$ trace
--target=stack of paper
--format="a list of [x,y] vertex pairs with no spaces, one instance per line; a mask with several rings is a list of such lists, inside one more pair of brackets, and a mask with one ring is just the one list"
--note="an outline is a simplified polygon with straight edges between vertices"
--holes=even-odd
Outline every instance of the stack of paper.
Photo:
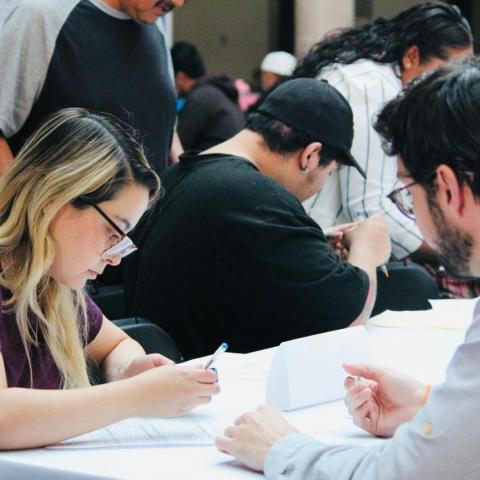
[[191,413],[182,417],[170,418],[131,418],[81,436],[76,437],[47,448],[60,449],[95,448],[143,446],[152,445],[213,445],[215,436],[219,435],[221,431],[210,416],[196,413]]
[[446,299],[442,300],[429,300],[432,306],[432,310],[414,311],[392,311],[388,310],[370,319],[367,323],[368,326],[397,328],[432,329],[445,329],[464,330],[468,328],[472,320],[474,307],[478,299]]

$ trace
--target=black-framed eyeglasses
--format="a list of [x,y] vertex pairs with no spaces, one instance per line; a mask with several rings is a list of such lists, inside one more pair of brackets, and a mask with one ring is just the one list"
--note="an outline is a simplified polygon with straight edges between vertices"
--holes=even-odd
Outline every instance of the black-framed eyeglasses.
[[413,207],[413,197],[409,189],[414,185],[419,183],[432,177],[436,175],[436,170],[418,180],[415,180],[406,185],[405,185],[394,190],[386,196],[388,197],[395,205],[400,211],[403,214],[410,219],[415,220],[415,215]]
[[120,235],[120,240],[115,242],[102,253],[102,258],[105,260],[111,259],[113,257],[118,257],[123,258],[132,253],[138,249],[133,242],[123,230],[95,203],[89,202],[90,205],[113,227]]

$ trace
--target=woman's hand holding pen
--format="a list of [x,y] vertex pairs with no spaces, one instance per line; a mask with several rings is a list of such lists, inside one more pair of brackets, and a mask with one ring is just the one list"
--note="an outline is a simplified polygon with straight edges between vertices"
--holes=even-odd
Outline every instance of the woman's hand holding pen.
[[402,424],[411,420],[416,413],[426,401],[426,386],[414,379],[390,369],[361,365],[344,364],[344,368],[349,375],[345,380],[345,387],[347,391],[345,402],[355,424],[373,435],[384,437],[392,436],[397,428]]
[[213,371],[199,367],[168,365],[148,370],[126,380],[134,384],[131,390],[131,395],[137,411],[135,416],[158,416],[167,417],[181,415],[200,405],[210,403],[212,395],[216,395],[221,391],[217,381],[217,374]]

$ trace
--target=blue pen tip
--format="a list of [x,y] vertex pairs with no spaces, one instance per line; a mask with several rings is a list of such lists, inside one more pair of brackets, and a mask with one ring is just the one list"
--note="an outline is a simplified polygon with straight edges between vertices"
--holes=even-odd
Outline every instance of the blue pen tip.
[[221,346],[223,350],[227,350],[228,348],[228,344],[224,342]]

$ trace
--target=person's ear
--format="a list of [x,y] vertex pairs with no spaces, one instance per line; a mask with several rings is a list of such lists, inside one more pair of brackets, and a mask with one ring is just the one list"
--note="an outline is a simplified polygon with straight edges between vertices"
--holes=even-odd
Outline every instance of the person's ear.
[[464,214],[469,187],[460,184],[453,170],[448,165],[440,165],[437,169],[437,175],[436,179],[437,185],[437,198],[439,206],[445,213],[449,212],[449,215],[459,218]]
[[319,142],[312,142],[303,149],[298,157],[299,167],[302,171],[306,173],[310,170],[317,167],[319,163],[322,144]]
[[404,71],[418,68],[421,62],[419,50],[417,46],[413,45],[405,50],[401,60],[403,69]]

